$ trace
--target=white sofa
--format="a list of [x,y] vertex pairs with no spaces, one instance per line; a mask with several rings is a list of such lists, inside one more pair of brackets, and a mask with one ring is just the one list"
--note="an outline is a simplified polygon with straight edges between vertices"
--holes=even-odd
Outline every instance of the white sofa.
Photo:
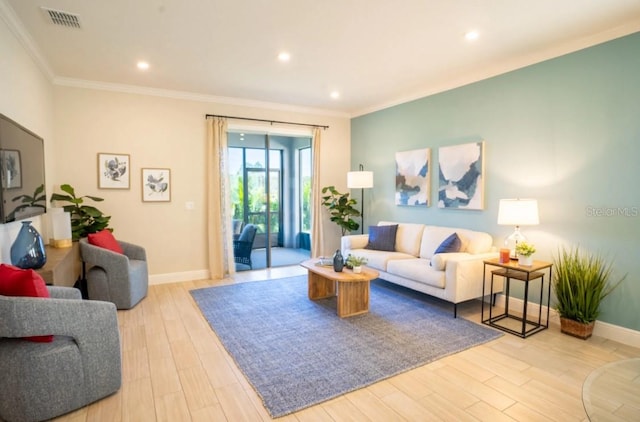
[[[377,225],[398,225],[395,244],[395,252],[367,249],[369,234],[343,236],[341,240],[341,251],[344,257],[350,255],[366,257],[368,261],[366,265],[379,271],[381,279],[454,303],[454,317],[457,317],[457,304],[466,301],[482,297],[483,261],[498,256],[491,237],[488,233],[456,228],[407,223],[382,222]],[[460,252],[433,254],[443,241],[456,232],[461,242]]]

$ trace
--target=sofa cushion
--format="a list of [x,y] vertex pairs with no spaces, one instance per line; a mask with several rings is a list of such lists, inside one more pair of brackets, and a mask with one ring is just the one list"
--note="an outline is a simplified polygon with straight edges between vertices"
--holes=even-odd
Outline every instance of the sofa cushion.
[[383,251],[395,251],[396,235],[398,224],[393,225],[375,226],[369,226],[369,239],[365,248],[368,249]]
[[[51,297],[44,281],[40,275],[31,269],[26,270],[13,266],[4,264],[0,264],[0,294],[7,296],[17,296],[28,297],[47,298]],[[54,339],[52,335],[39,336],[27,337],[24,339],[36,342],[50,342]]]
[[88,242],[92,245],[107,249],[117,253],[124,254],[123,250],[115,238],[110,230],[105,229],[99,232],[95,233],[88,234]]
[[398,252],[392,252],[364,249],[353,249],[348,251],[349,254],[356,256],[367,258],[367,267],[382,271],[386,271],[389,262],[393,260],[400,260],[415,259],[415,257],[411,255]]
[[396,240],[395,249],[396,251],[412,255],[415,257],[419,256],[421,237],[422,239],[423,232],[425,225],[423,224],[407,223],[399,223],[382,221],[378,223],[379,226],[397,224],[398,228],[396,234]]
[[423,233],[419,257],[430,259],[432,258],[439,245],[448,237],[454,233],[456,233],[460,239],[461,245],[459,252],[466,252],[474,254],[489,252],[492,246],[492,239],[489,234],[482,232],[478,232],[470,230],[457,228],[436,226],[426,226]]
[[387,272],[391,274],[431,286],[439,288],[445,288],[446,275],[445,271],[438,271],[430,266],[430,261],[426,259],[416,258],[401,260],[393,260],[388,262],[387,268]]

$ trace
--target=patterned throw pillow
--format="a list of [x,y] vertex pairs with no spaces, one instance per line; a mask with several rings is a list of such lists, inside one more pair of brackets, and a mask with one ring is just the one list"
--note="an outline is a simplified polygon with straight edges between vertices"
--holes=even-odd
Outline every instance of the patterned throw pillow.
[[398,226],[397,224],[395,225],[371,226],[369,228],[369,236],[368,243],[365,248],[368,249],[384,251],[395,251],[396,234]]

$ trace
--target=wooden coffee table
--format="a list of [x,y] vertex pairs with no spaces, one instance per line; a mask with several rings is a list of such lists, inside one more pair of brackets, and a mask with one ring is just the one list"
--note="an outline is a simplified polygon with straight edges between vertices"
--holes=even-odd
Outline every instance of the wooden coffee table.
[[337,315],[342,318],[367,313],[369,310],[369,303],[370,281],[378,277],[379,273],[375,270],[363,267],[362,272],[357,274],[350,270],[345,268],[342,272],[335,272],[331,266],[321,266],[318,259],[310,259],[299,264],[308,270],[308,299],[315,300],[330,297],[337,296]]

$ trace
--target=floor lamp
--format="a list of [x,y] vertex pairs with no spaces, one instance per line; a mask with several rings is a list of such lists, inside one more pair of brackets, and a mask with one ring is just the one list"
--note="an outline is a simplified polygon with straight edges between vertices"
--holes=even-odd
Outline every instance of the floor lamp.
[[364,188],[373,188],[373,172],[369,171],[364,171],[364,168],[362,164],[359,164],[359,171],[352,171],[347,173],[347,187],[350,189],[361,189],[361,233],[364,234],[364,205],[363,201],[364,193]]

